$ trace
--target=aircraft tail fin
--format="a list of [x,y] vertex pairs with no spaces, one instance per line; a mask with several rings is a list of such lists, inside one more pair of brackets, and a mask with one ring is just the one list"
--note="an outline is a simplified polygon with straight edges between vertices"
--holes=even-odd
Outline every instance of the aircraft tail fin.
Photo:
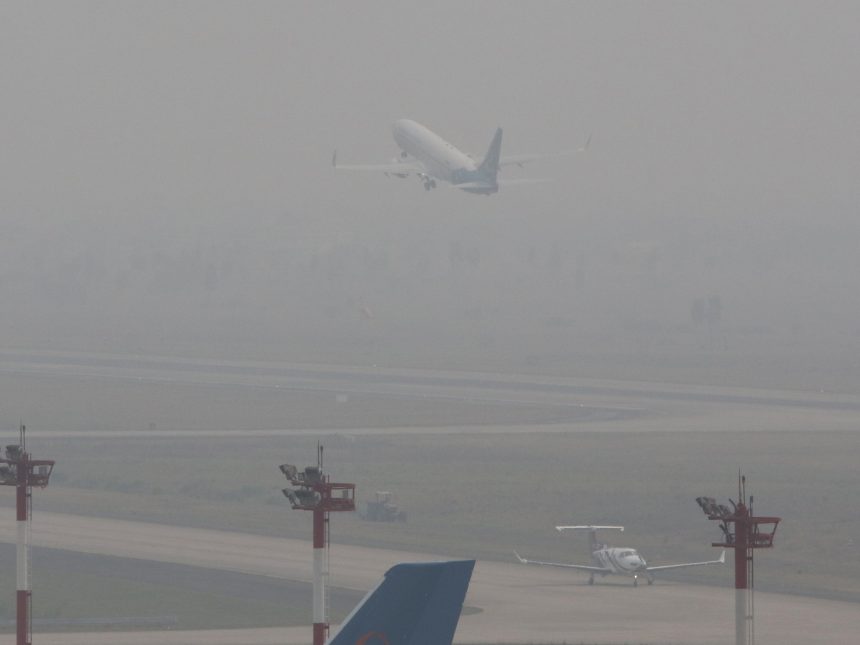
[[624,527],[616,525],[577,525],[573,526],[556,526],[556,530],[560,532],[568,530],[582,530],[589,531],[589,539],[591,550],[594,551],[604,546],[597,538],[597,531],[610,529],[615,530],[624,531]]
[[486,154],[478,169],[481,174],[489,180],[496,181],[501,155],[501,150],[502,136],[503,132],[501,128],[497,129]]
[[396,565],[389,570],[380,584],[366,596],[346,619],[335,636],[328,641],[328,645],[422,645],[426,643],[437,645],[451,645],[475,562],[473,560],[427,563],[408,563]]

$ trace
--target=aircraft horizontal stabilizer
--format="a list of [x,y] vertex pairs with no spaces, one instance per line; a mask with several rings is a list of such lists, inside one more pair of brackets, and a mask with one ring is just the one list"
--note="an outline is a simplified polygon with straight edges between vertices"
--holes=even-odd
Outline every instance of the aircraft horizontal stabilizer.
[[592,531],[601,530],[607,530],[611,529],[618,530],[622,532],[624,531],[624,526],[592,525],[575,525],[573,526],[556,526],[556,530],[560,532],[567,530],[588,530]]
[[515,165],[521,167],[528,163],[542,159],[563,157],[573,155],[578,153],[587,152],[591,145],[592,134],[589,134],[587,139],[584,145],[576,149],[550,153],[530,153],[502,156],[499,161],[499,167],[511,166]]

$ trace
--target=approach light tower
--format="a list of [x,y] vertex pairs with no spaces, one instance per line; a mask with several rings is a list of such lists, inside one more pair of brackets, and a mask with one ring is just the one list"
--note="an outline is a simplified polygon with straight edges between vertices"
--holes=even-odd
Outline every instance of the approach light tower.
[[735,611],[736,645],[753,645],[755,636],[754,627],[754,604],[752,591],[754,587],[754,549],[773,547],[774,535],[781,518],[775,517],[753,516],[753,498],[751,494],[748,505],[745,490],[745,477],[739,474],[738,485],[738,503],[729,499],[732,509],[722,504],[717,504],[714,498],[708,497],[695,498],[697,502],[710,520],[719,521],[724,538],[723,542],[714,542],[712,546],[734,550],[735,575]]
[[0,485],[16,487],[17,535],[16,554],[17,558],[16,627],[16,645],[31,645],[31,598],[32,594],[29,571],[29,564],[31,505],[31,490],[34,485],[44,489],[47,485],[55,462],[51,460],[32,460],[26,449],[25,437],[26,427],[21,424],[18,444],[8,445],[5,449],[5,458],[0,458]]
[[295,465],[281,464],[280,469],[293,488],[285,488],[282,492],[289,500],[293,509],[313,511],[313,547],[314,551],[313,572],[313,645],[324,645],[329,627],[327,618],[326,585],[328,576],[329,544],[329,512],[355,511],[355,483],[332,483],[323,471],[323,447],[318,444],[317,451],[318,462],[316,466],[309,466],[300,472]]

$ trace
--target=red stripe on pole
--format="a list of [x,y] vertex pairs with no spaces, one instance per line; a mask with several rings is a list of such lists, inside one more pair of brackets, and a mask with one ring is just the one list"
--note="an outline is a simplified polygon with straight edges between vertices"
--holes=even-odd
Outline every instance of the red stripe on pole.
[[27,487],[25,482],[19,482],[16,491],[16,499],[17,521],[27,521]]
[[326,511],[320,508],[315,508],[313,511],[313,548],[320,549],[325,548],[325,517]]
[[313,623],[313,641],[314,645],[323,645],[325,642],[327,627],[326,623]]
[[29,645],[28,636],[28,632],[29,620],[28,616],[29,612],[29,602],[30,592],[23,590],[19,590],[16,597],[17,607],[17,612],[16,645]]

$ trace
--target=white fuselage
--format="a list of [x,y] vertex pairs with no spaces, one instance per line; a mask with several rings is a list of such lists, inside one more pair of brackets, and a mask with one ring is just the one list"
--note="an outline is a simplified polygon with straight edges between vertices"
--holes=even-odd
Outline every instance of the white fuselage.
[[557,531],[576,530],[588,530],[590,534],[591,556],[593,565],[532,560],[524,558],[515,552],[517,559],[522,563],[567,568],[589,572],[589,584],[594,584],[595,576],[606,576],[612,574],[626,575],[632,577],[634,586],[638,585],[639,578],[644,576],[650,586],[654,581],[653,572],[708,565],[725,564],[725,550],[719,559],[699,562],[688,562],[649,567],[643,557],[634,549],[627,547],[612,547],[597,540],[595,532],[599,529],[609,529],[624,530],[623,526],[603,526],[585,525],[567,526],[556,526]]
[[592,551],[592,558],[596,565],[610,570],[614,574],[633,575],[645,572],[647,567],[646,561],[634,549],[617,547],[605,547]]
[[474,160],[451,144],[425,127],[411,120],[402,119],[395,122],[392,129],[395,141],[402,151],[413,157],[422,163],[430,176],[455,184],[459,183],[463,180],[458,176],[458,172],[473,172],[477,170],[477,166]]

